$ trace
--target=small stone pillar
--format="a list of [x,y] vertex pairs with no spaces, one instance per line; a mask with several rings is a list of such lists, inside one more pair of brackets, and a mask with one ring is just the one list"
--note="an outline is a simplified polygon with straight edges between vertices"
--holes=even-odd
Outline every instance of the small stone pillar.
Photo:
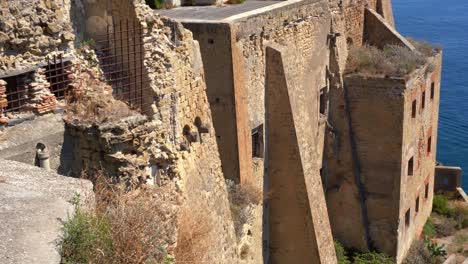
[[33,78],[33,82],[29,86],[30,108],[37,114],[44,114],[52,112],[56,109],[57,105],[57,101],[55,96],[50,90],[50,83],[48,82],[44,73],[46,69],[40,68],[35,71]]

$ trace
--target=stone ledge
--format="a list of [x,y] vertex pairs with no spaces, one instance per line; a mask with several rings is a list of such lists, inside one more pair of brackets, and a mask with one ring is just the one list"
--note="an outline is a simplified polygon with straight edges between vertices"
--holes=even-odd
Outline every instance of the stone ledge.
[[18,162],[4,160],[0,160],[0,176],[1,180],[0,185],[0,263],[6,264],[13,263],[60,263],[60,256],[56,246],[62,234],[62,224],[73,211],[73,205],[69,202],[78,192],[84,203],[92,205],[93,200],[92,183],[86,180],[64,177],[42,169]]

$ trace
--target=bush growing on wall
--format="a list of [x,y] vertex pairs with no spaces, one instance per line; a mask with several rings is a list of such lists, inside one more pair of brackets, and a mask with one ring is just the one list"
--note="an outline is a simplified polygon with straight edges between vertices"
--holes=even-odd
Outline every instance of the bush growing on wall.
[[153,9],[162,9],[164,6],[163,0],[145,0],[146,4],[152,8]]

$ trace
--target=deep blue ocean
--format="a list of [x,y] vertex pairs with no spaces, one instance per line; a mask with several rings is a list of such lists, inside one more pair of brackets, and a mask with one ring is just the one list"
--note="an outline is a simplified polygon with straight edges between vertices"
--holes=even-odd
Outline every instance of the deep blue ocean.
[[421,39],[442,45],[444,49],[439,126],[438,137],[437,160],[446,165],[462,167],[464,171],[463,188],[468,192],[468,0],[393,0],[394,15],[398,31],[405,36],[410,36],[416,39]]

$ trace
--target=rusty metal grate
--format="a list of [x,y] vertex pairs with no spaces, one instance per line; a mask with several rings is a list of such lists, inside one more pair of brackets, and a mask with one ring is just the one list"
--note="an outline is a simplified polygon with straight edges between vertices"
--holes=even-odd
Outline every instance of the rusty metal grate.
[[113,87],[113,94],[115,98],[126,102],[133,108],[143,112],[146,105],[150,104],[150,101],[146,100],[150,88],[148,78],[145,72],[143,38],[144,36],[143,29],[140,24],[133,21],[126,20],[124,21],[120,20],[119,22],[107,27],[107,31],[96,42],[96,52],[102,69],[107,81]]
[[28,78],[28,74],[22,74],[3,79],[7,82],[6,88],[6,92],[7,106],[2,111],[9,113],[19,112],[23,110],[26,106],[28,102],[28,84],[25,82]]
[[51,57],[47,58],[47,63],[46,70],[44,73],[48,82],[50,83],[50,89],[57,99],[64,99],[67,94],[68,85],[70,81],[68,77],[72,64],[68,61],[64,61],[62,54],[58,55],[60,56],[54,55]]
[[[5,95],[6,95],[6,104],[0,104],[0,112],[15,113],[31,110],[28,107],[30,100],[30,84],[35,81],[34,78],[34,71],[32,71],[4,78],[7,83]],[[67,94],[68,85],[70,81],[68,77],[69,71],[72,66],[71,62],[67,61],[64,61],[62,55],[55,55],[47,58],[47,65],[43,67],[44,69],[43,73],[50,85],[49,89],[54,94],[57,99],[64,99]]]

